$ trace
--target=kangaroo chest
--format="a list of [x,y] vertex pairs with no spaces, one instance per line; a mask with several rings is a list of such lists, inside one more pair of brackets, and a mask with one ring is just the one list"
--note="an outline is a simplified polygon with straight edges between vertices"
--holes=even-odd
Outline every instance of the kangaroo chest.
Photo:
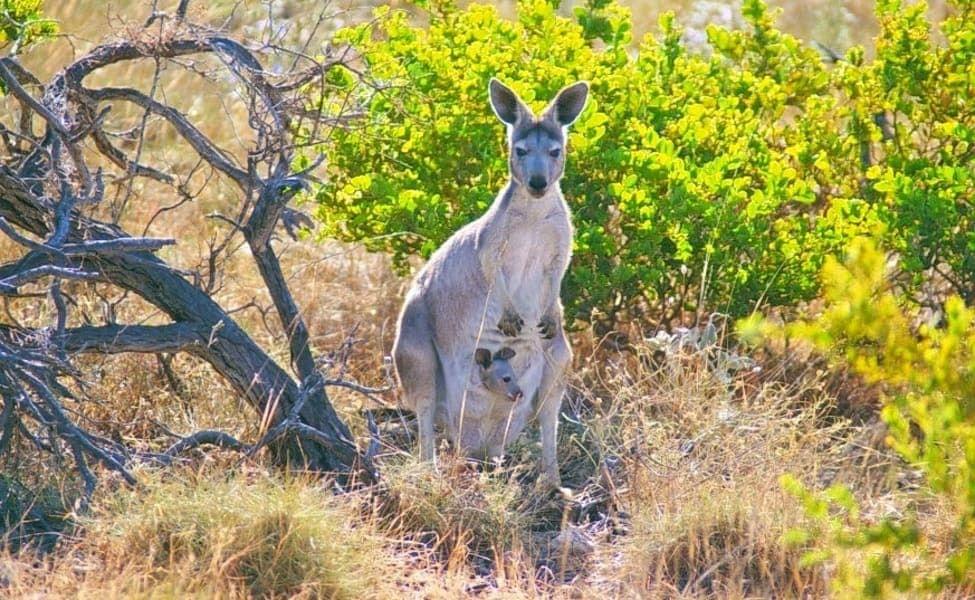
[[507,245],[502,254],[501,270],[509,293],[515,296],[512,300],[521,299],[520,305],[531,304],[533,299],[538,302],[538,295],[545,292],[546,280],[551,278],[551,273],[555,268],[556,250],[551,246],[552,236],[541,235],[520,231],[510,236]]
[[[500,267],[510,301],[523,318],[538,318],[558,293],[557,287],[566,264],[571,242],[571,230],[566,215],[557,212],[549,216],[534,220],[526,220],[511,228],[502,251]],[[512,219],[516,223],[519,217],[515,214]]]

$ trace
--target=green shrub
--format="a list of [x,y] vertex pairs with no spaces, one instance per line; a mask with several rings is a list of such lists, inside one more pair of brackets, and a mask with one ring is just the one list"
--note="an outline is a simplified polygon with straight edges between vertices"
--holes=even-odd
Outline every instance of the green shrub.
[[[947,514],[947,534],[938,535],[916,512],[894,517],[867,518],[849,489],[836,485],[821,493],[808,490],[792,477],[784,479],[786,487],[804,501],[808,514],[817,524],[809,530],[796,532],[793,537],[804,543],[814,542],[819,548],[807,557],[807,562],[829,559],[835,562],[837,591],[843,597],[881,597],[895,591],[909,593],[943,591],[949,585],[954,593],[975,592],[975,312],[956,297],[947,300],[944,327],[921,326],[916,332],[912,326],[914,316],[891,290],[885,268],[889,258],[873,244],[860,240],[851,247],[845,264],[830,258],[823,273],[826,306],[820,316],[781,328],[771,327],[771,332],[811,342],[821,351],[852,368],[870,382],[880,386],[884,394],[883,418],[888,428],[888,442],[894,451],[924,477],[923,495],[934,493],[921,506],[938,503]],[[943,538],[943,551],[935,551],[937,537]],[[756,332],[747,324],[742,330],[746,334]]]
[[57,24],[52,20],[43,18],[40,10],[44,0],[0,0],[0,48],[4,48],[9,44],[14,44],[9,53],[15,54],[18,49],[29,44],[55,35],[58,30]]
[[[761,0],[745,1],[746,32],[709,28],[710,54],[685,50],[672,15],[661,18],[660,38],[648,37],[633,48],[628,10],[608,0],[588,0],[571,19],[558,16],[552,2],[522,0],[516,21],[504,20],[493,7],[473,4],[462,10],[445,0],[430,4],[429,25],[413,26],[405,14],[381,9],[375,21],[339,34],[361,52],[375,77],[387,87],[382,93],[352,87],[351,78],[332,75],[333,88],[364,99],[367,118],[352,130],[337,133],[323,149],[329,158],[328,181],[315,192],[324,236],[362,242],[371,250],[390,252],[401,268],[414,253],[426,257],[456,229],[481,214],[507,180],[503,128],[491,113],[485,94],[489,78],[497,75],[537,109],[565,83],[584,78],[592,83],[591,103],[571,131],[569,164],[562,186],[577,224],[573,262],[562,292],[570,319],[648,318],[668,322],[699,310],[718,310],[741,316],[764,304],[787,306],[817,296],[823,256],[840,251],[856,235],[884,233],[888,246],[902,252],[908,275],[936,267],[965,287],[975,266],[971,220],[973,107],[971,63],[975,62],[975,23],[970,2],[958,3],[958,14],[944,23],[945,46],[932,45],[922,3],[901,11],[899,2],[880,2],[881,31],[875,61],[865,61],[863,49],[855,48],[834,67],[793,37],[778,32]],[[912,275],[903,281],[914,292],[921,281]]]
[[[883,113],[890,124],[886,136],[874,126],[863,133],[880,146],[875,151],[877,164],[866,171],[869,187],[865,194],[876,206],[887,231],[885,244],[899,253],[904,276],[901,282],[912,295],[930,276],[971,304],[975,301],[975,115],[975,70],[975,2],[964,0],[954,2],[954,15],[941,24],[940,32],[934,32],[926,17],[926,2],[903,7],[901,2],[879,1],[877,12],[882,31],[878,38],[875,60],[859,68],[850,66],[841,70],[842,91],[850,98],[849,113],[854,117]],[[944,44],[932,43],[932,36],[941,33]]]

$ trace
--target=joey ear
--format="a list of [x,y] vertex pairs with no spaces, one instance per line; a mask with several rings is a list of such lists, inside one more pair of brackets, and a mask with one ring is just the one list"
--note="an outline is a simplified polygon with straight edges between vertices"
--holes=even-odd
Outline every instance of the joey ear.
[[589,84],[584,81],[579,81],[563,88],[556,96],[544,113],[544,117],[553,120],[564,128],[574,122],[585,108],[589,92]]
[[484,369],[488,369],[491,365],[492,360],[490,351],[486,349],[482,348],[477,348],[475,352],[475,361],[480,367]]
[[512,348],[508,347],[503,347],[495,353],[495,359],[508,360],[515,356],[515,352]]
[[491,78],[489,86],[489,97],[492,108],[496,115],[500,120],[508,125],[514,125],[520,120],[531,116],[531,112],[514,91],[495,78]]

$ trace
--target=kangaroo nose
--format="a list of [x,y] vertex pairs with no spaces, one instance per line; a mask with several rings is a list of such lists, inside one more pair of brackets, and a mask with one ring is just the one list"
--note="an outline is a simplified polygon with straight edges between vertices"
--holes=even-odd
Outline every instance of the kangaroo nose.
[[516,390],[515,392],[510,395],[511,400],[515,402],[519,401],[523,396],[523,392],[520,390]]
[[539,175],[535,175],[530,178],[529,183],[529,187],[534,191],[543,191],[546,187],[547,183],[544,177]]

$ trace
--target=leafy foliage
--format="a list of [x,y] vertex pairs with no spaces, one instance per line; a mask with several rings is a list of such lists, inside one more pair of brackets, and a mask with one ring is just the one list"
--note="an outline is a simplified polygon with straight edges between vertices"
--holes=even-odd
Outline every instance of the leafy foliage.
[[902,256],[901,266],[909,277],[904,283],[911,292],[920,286],[925,274],[936,273],[954,293],[960,294],[970,305],[975,301],[975,153],[975,105],[971,101],[975,79],[975,3],[965,0],[954,3],[954,15],[941,24],[940,31],[946,43],[934,44],[924,2],[903,7],[901,2],[879,2],[877,12],[883,31],[877,41],[877,58],[864,68],[842,68],[843,91],[849,96],[851,118],[881,113],[889,116],[890,126],[885,134],[872,127],[863,133],[873,142],[885,137],[878,163],[866,171],[869,187],[865,193],[876,206],[888,232],[884,241]]
[[58,30],[56,22],[45,18],[41,15],[43,0],[0,0],[0,48],[13,44],[12,53],[16,53],[17,49],[32,43],[55,35]]
[[845,264],[829,258],[823,272],[826,307],[821,316],[770,331],[812,342],[819,350],[849,365],[868,380],[882,386],[886,394],[882,416],[889,429],[888,443],[905,461],[919,469],[930,489],[946,503],[954,519],[946,556],[939,564],[925,555],[934,533],[926,530],[916,515],[875,519],[865,518],[850,489],[837,485],[821,493],[812,492],[791,477],[784,480],[786,487],[803,500],[809,515],[817,521],[814,530],[796,534],[803,541],[818,540],[820,547],[808,560],[836,559],[839,591],[852,597],[879,597],[891,592],[939,591],[947,585],[975,587],[975,312],[955,296],[946,302],[944,327],[922,325],[916,333],[911,326],[912,318],[888,284],[885,270],[886,256],[872,243],[861,240],[852,245]]
[[[743,315],[762,304],[789,305],[816,296],[822,256],[840,251],[854,236],[885,232],[887,245],[903,253],[906,290],[917,291],[921,272],[938,268],[957,291],[969,297],[975,265],[971,217],[974,114],[970,103],[975,32],[971,3],[959,3],[958,14],[943,24],[944,46],[933,45],[922,3],[901,11],[899,2],[880,2],[881,31],[875,61],[865,62],[863,49],[854,48],[831,69],[816,52],[777,29],[761,0],[744,2],[748,31],[709,28],[710,55],[685,50],[672,15],[661,18],[659,39],[648,37],[633,51],[628,10],[609,0],[592,0],[576,8],[574,20],[558,16],[552,2],[522,0],[517,21],[504,20],[493,7],[474,4],[461,11],[449,0],[423,4],[431,10],[428,26],[412,26],[406,14],[380,9],[376,21],[344,31],[340,37],[356,46],[388,90],[370,97],[365,125],[334,136],[325,150],[330,159],[330,179],[315,192],[325,236],[364,242],[369,249],[390,252],[401,269],[413,253],[426,257],[456,229],[480,214],[507,180],[503,131],[488,107],[485,88],[491,75],[511,84],[536,110],[564,84],[583,78],[592,83],[592,103],[572,129],[570,160],[563,186],[577,225],[574,261],[562,293],[572,318],[648,317],[667,322],[702,308]],[[333,76],[333,85],[344,93],[356,93],[349,81]]]
[[[816,54],[774,31],[762,10],[755,19],[756,33],[776,43],[759,45],[751,34],[727,34],[720,52],[710,59],[688,54],[679,44],[680,32],[670,18],[663,22],[663,41],[645,40],[636,58],[630,57],[629,12],[614,3],[597,0],[577,9],[575,21],[557,16],[551,2],[525,1],[515,22],[503,20],[492,6],[473,5],[462,12],[447,4],[433,14],[429,28],[411,27],[403,13],[385,13],[375,22],[344,33],[369,59],[374,74],[396,86],[396,92],[379,95],[370,103],[369,125],[333,139],[330,181],[317,191],[325,235],[365,242],[371,249],[391,251],[401,265],[413,252],[426,256],[461,225],[481,214],[507,179],[503,132],[485,101],[489,77],[499,76],[537,109],[563,85],[580,78],[592,82],[591,105],[572,128],[570,161],[563,185],[576,222],[575,259],[564,292],[571,315],[582,318],[666,308],[671,317],[696,302],[699,282],[706,277],[708,302],[739,313],[749,310],[763,296],[778,302],[812,294],[815,269],[793,259],[811,227],[803,214],[815,197],[788,158],[772,148],[783,127],[777,123],[787,103],[800,101],[783,88],[790,84],[804,96],[824,89],[827,76]],[[799,80],[778,81],[776,72],[801,64]],[[760,73],[742,71],[726,54],[738,51],[737,64],[765,64]],[[755,91],[764,95],[745,102],[742,97]]]

